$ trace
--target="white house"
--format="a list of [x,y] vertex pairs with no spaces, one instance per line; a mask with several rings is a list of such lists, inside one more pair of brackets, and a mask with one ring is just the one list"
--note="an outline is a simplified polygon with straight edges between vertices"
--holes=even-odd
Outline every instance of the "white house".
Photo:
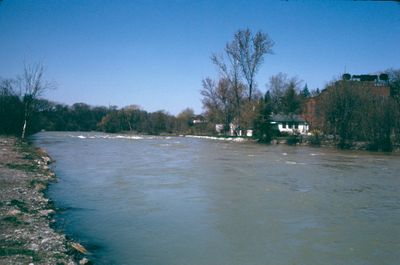
[[272,114],[271,117],[271,124],[277,127],[277,129],[281,132],[292,134],[297,133],[303,134],[307,134],[309,130],[309,126],[305,119],[300,116],[301,115],[293,114],[286,115],[284,114]]

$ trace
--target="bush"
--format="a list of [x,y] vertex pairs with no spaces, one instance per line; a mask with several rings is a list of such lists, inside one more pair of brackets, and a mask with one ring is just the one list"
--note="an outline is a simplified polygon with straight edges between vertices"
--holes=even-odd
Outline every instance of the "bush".
[[317,129],[315,129],[311,131],[311,135],[308,140],[311,145],[319,146],[321,143],[322,138],[321,131]]
[[296,134],[292,134],[288,136],[287,140],[287,144],[290,145],[295,145],[299,143],[300,141],[300,135]]

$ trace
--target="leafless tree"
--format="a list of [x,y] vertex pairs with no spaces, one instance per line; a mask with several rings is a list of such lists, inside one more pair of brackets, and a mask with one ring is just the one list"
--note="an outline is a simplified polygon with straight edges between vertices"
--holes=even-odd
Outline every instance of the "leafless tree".
[[13,79],[0,79],[0,96],[5,96],[16,95],[15,86],[15,80]]
[[267,85],[266,85],[268,90],[270,94],[272,107],[272,112],[277,113],[283,112],[284,113],[297,112],[294,110],[298,110],[297,104],[295,99],[297,98],[300,90],[300,86],[303,82],[296,77],[290,77],[284,73],[278,73],[278,74],[271,76]]
[[230,89],[229,82],[227,79],[222,78],[217,82],[209,78],[207,78],[202,81],[203,87],[201,91],[201,95],[203,96],[203,106],[210,121],[218,123],[223,123],[227,126],[232,120],[235,106],[233,102],[234,98]]
[[226,46],[227,53],[232,57],[235,62],[237,62],[247,83],[248,87],[248,100],[251,101],[253,93],[255,86],[255,76],[263,62],[265,54],[272,54],[272,48],[274,44],[273,40],[269,36],[269,35],[260,31],[258,31],[254,36],[248,28],[244,30],[240,30],[235,33],[233,41]]
[[[234,101],[236,110],[240,112],[241,107],[241,103],[244,96],[244,90],[242,82],[240,80],[240,68],[239,61],[234,58],[231,53],[228,52],[230,43],[228,43],[225,49],[226,57],[222,55],[218,56],[215,54],[212,55],[211,59],[213,63],[217,66],[222,77],[229,82],[229,84],[234,96]],[[223,59],[227,57],[227,60]],[[240,115],[240,113],[237,114]]]
[[396,122],[399,118],[399,108],[394,98],[379,92],[379,88],[374,83],[358,81],[346,81],[340,80],[328,85],[320,97],[319,104],[321,111],[323,122],[323,128],[325,133],[334,135],[338,141],[338,145],[342,147],[346,147],[353,144],[354,141],[367,141],[371,150],[391,150],[393,143],[396,139]]
[[234,39],[225,46],[224,53],[218,55],[214,53],[211,57],[212,62],[216,65],[219,71],[220,77],[218,81],[214,81],[210,78],[203,80],[203,87],[201,94],[203,97],[203,105],[209,120],[216,122],[223,123],[227,126],[232,121],[239,127],[253,123],[250,118],[254,117],[255,106],[257,99],[261,97],[260,93],[257,93],[256,85],[254,79],[257,72],[263,62],[264,55],[268,53],[272,53],[273,42],[268,35],[261,32],[258,32],[253,36],[249,29],[245,30],[240,30],[234,35]]
[[24,119],[21,138],[23,139],[25,138],[27,126],[30,118],[35,109],[35,105],[38,98],[47,90],[54,88],[53,84],[49,82],[44,80],[44,68],[42,64],[32,64],[30,65],[25,65],[23,74],[17,78],[17,82],[19,87],[24,105]]

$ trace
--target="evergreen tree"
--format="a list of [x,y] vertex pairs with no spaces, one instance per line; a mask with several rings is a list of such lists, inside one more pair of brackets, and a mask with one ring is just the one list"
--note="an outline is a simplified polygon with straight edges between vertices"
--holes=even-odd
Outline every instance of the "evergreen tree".
[[260,99],[257,105],[257,115],[255,119],[253,124],[254,132],[254,137],[259,140],[259,141],[264,143],[268,143],[271,141],[272,137],[271,116],[272,109],[271,96],[269,91],[267,91],[264,97],[265,98]]
[[301,92],[301,96],[304,98],[306,98],[310,97],[311,94],[308,88],[307,84],[305,84],[305,85]]

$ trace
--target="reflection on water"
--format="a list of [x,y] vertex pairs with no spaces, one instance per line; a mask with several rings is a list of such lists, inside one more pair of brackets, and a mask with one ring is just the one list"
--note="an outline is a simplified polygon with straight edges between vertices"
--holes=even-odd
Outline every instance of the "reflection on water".
[[91,251],[96,264],[205,264],[209,265],[256,264],[397,264],[400,257],[400,169],[399,156],[351,152],[303,147],[271,146],[206,139],[175,137],[125,136],[98,134],[41,133],[35,136],[36,144],[45,148],[57,162],[53,165],[60,181],[50,187],[49,195],[62,210],[59,214],[59,224],[71,236],[82,241]]

